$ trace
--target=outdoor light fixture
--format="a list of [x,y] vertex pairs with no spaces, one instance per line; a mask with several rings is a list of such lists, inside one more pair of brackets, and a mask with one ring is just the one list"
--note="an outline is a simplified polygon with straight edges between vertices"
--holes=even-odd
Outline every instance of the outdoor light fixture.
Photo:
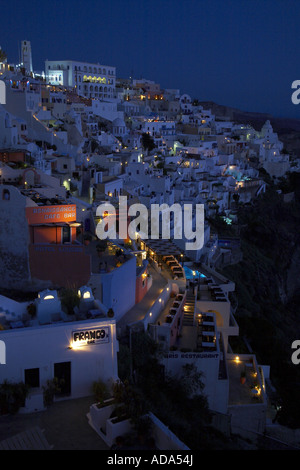
[[44,297],[44,300],[54,299],[54,296],[52,295],[48,295]]

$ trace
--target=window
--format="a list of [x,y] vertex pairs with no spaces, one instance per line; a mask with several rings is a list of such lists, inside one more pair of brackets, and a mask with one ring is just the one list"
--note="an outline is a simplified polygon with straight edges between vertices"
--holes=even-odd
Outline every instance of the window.
[[32,369],[25,369],[24,373],[25,377],[25,384],[32,388],[39,388],[40,386],[39,368],[34,368]]
[[2,199],[5,200],[10,200],[10,194],[9,190],[5,189],[4,189],[2,193]]
[[58,380],[60,384],[60,391],[55,395],[58,396],[67,396],[71,394],[71,362],[65,362],[61,363],[55,363],[54,366],[54,375]]

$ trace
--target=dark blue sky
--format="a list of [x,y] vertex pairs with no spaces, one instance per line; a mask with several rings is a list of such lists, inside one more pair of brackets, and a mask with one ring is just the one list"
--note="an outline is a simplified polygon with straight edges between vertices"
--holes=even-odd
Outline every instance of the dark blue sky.
[[131,71],[136,78],[143,77],[157,81],[164,88],[177,88],[201,100],[208,100],[250,111],[269,112],[276,116],[300,118],[300,107],[291,103],[291,83],[300,78],[299,60],[300,54],[300,1],[296,0],[107,0],[49,0],[9,0],[1,3],[0,45],[6,51],[11,62],[18,62],[18,45],[22,39],[31,40],[34,70],[44,70],[44,60],[74,59],[116,66],[118,77],[130,77]]

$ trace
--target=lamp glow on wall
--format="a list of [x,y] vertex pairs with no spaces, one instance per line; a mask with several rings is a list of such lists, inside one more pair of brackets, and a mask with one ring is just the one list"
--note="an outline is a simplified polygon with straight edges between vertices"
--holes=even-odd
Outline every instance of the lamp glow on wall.
[[41,300],[53,300],[57,298],[57,292],[55,291],[46,290],[44,291],[43,291],[38,294],[38,298]]
[[86,286],[84,286],[78,289],[78,295],[81,300],[85,301],[89,301],[94,299],[92,292],[90,288]]
[[54,296],[52,295],[48,295],[46,296],[45,296],[43,300],[47,300],[54,299]]

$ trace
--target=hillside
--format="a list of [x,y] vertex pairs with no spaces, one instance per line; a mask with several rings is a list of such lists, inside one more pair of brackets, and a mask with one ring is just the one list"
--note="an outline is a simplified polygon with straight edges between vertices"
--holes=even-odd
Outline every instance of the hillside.
[[244,111],[235,108],[217,104],[211,101],[203,101],[199,103],[206,109],[211,109],[212,113],[219,119],[226,119],[231,120],[237,123],[243,123],[252,125],[256,130],[260,130],[266,120],[270,120],[273,127],[274,131],[278,133],[279,138],[284,144],[285,148],[290,155],[300,156],[300,119],[286,118],[281,118],[275,117],[270,114]]
[[[260,364],[267,364],[271,366],[271,378],[281,397],[283,404],[278,420],[282,424],[295,428],[300,428],[300,406],[298,398],[300,382],[300,366],[294,365],[291,360],[291,345],[293,341],[300,338],[300,315],[299,310],[300,292],[300,237],[299,233],[300,221],[300,174],[291,174],[287,182],[277,186],[271,185],[265,194],[261,196],[250,206],[239,206],[239,227],[243,257],[241,262],[223,269],[223,274],[236,282],[236,300],[238,305],[236,316],[240,329],[240,338],[246,337]],[[295,191],[295,201],[285,204],[282,195],[277,193],[278,188],[288,191]],[[233,346],[242,349],[246,346],[242,342]]]

